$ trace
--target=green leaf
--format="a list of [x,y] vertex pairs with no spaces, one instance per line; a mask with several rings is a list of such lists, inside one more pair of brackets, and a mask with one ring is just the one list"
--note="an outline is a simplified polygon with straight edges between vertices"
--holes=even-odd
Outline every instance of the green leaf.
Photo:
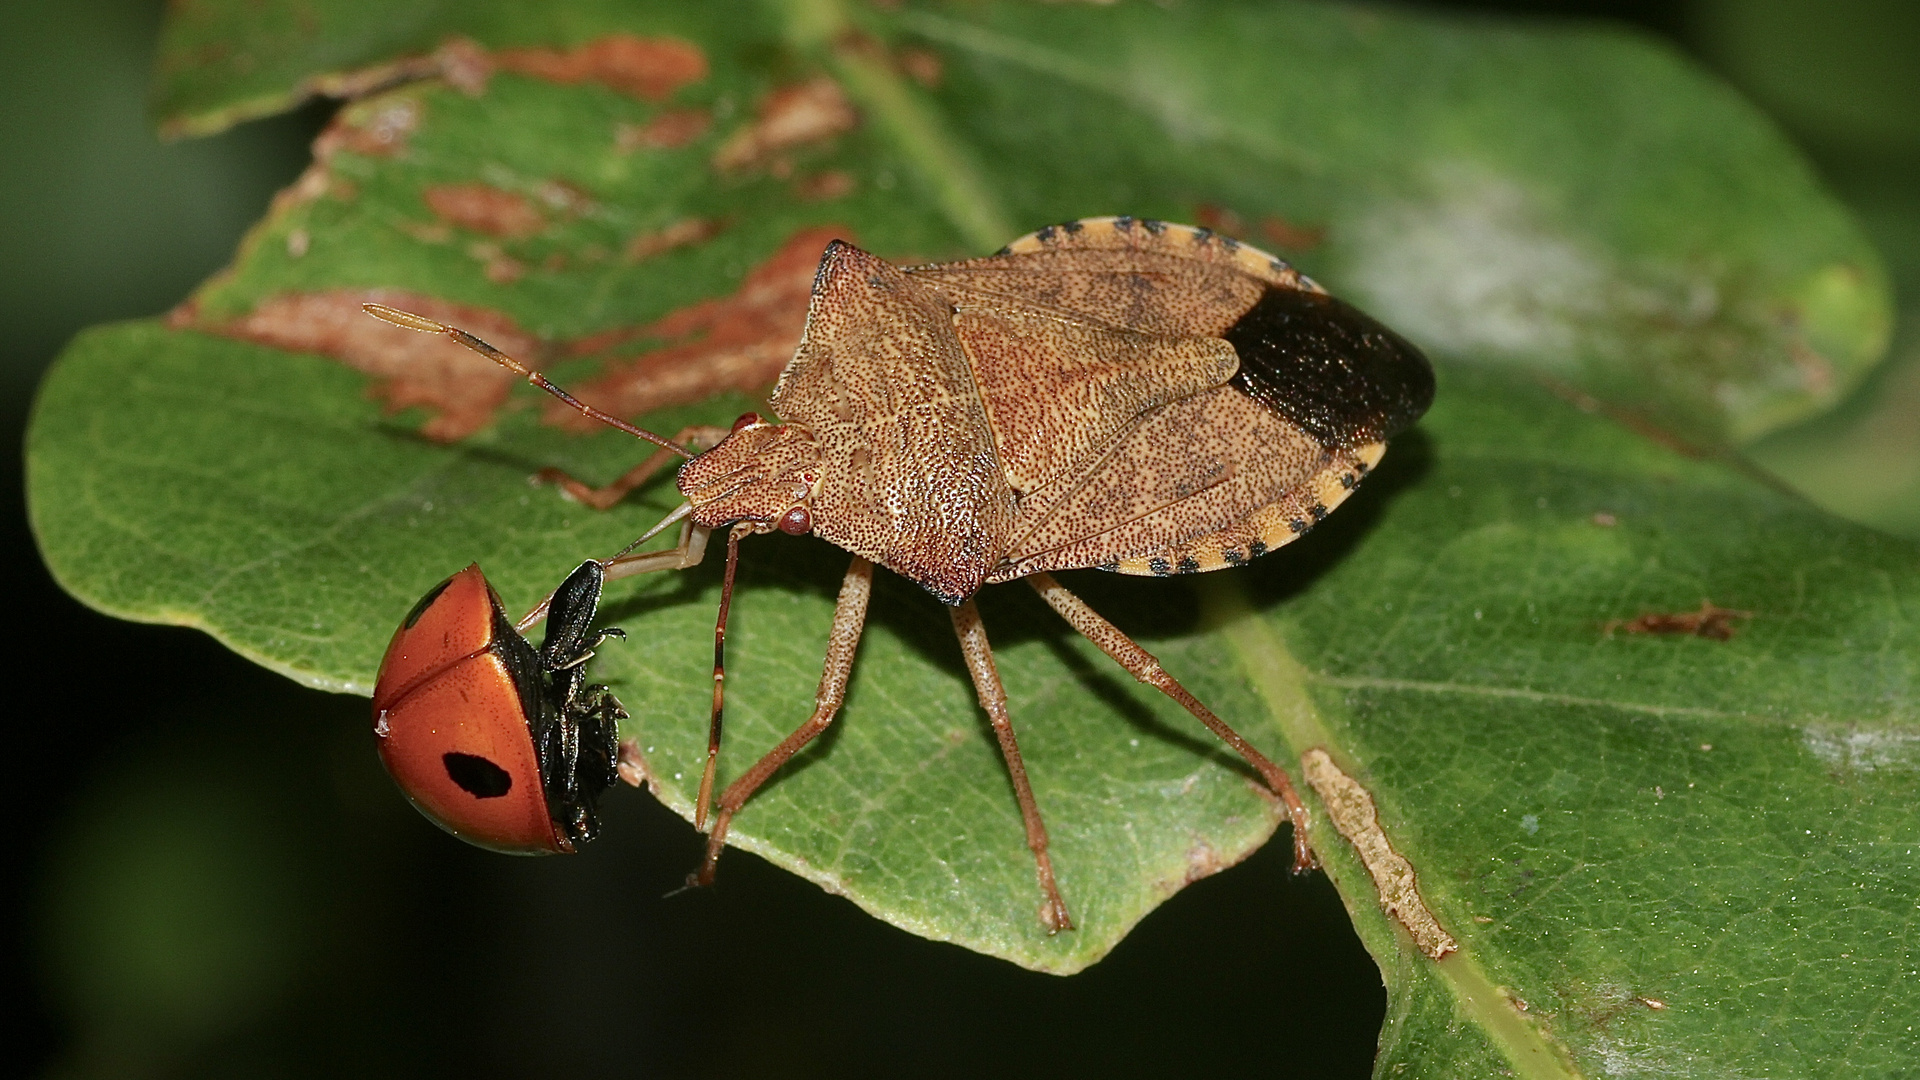
[[[1341,513],[1289,550],[1195,583],[1077,574],[1067,580],[1262,748],[1324,749],[1363,788],[1458,953],[1430,962],[1382,911],[1369,875],[1318,805],[1313,838],[1392,991],[1381,1075],[1814,1074],[1841,1055],[1867,1075],[1910,1057],[1913,788],[1917,768],[1915,546],[1844,525],[1727,467],[1680,457],[1562,399],[1659,422],[1701,445],[1746,438],[1829,402],[1878,355],[1888,306],[1879,263],[1759,117],[1672,56],[1616,32],[1549,30],[1313,5],[911,6],[894,13],[812,6],[300,5],[249,18],[250,6],[200,3],[172,21],[160,97],[180,131],[286,105],[313,86],[367,86],[434,49],[450,81],[409,84],[346,106],[310,175],[284,195],[225,272],[168,319],[99,328],[76,340],[43,387],[29,438],[31,514],[50,567],[77,597],[123,617],[200,626],[257,661],[314,685],[363,692],[396,621],[432,583],[477,558],[512,606],[530,605],[582,558],[614,552],[677,501],[660,483],[599,514],[524,482],[542,466],[609,480],[639,459],[631,439],[548,426],[535,398],[475,368],[393,381],[408,357],[364,333],[351,302],[373,288],[441,303],[581,388],[664,345],[700,376],[792,346],[783,253],[825,226],[899,261],[990,250],[1024,227],[1085,214],[1239,217],[1250,233],[1324,242],[1286,253],[1450,359],[1435,409]],[[1078,931],[1047,937],[1010,787],[937,602],[883,573],[843,719],[739,816],[732,839],[909,929],[1058,973],[1092,964],[1167,894],[1246,855],[1277,826],[1272,804],[1189,717],[1128,679],[1018,587],[980,597]],[[593,672],[624,700],[663,801],[686,813],[701,761],[717,566],[612,587],[604,614],[632,636],[602,649]],[[815,541],[769,536],[746,545],[730,645],[728,777],[805,718],[845,555]],[[645,93],[557,77],[569,49],[617,32],[700,52],[706,72]],[[711,379],[697,399],[623,398],[656,431],[728,420],[754,400]],[[1638,616],[1695,611],[1706,600],[1735,611],[1731,640],[1632,633]],[[783,149],[743,140],[755,117],[799,94],[819,136]]]

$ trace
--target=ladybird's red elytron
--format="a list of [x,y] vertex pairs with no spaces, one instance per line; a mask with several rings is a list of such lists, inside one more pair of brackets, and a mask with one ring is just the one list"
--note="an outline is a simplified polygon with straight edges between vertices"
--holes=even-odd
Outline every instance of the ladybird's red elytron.
[[546,640],[539,651],[521,637],[476,563],[427,592],[397,630],[381,664],[372,701],[381,759],[402,790],[425,816],[456,836],[491,850],[519,854],[570,853],[598,832],[594,801],[615,779],[618,721],[626,716],[604,687],[586,685],[583,665],[605,636],[623,636],[617,629],[590,631],[604,577],[601,564],[589,560],[572,573],[552,598]]

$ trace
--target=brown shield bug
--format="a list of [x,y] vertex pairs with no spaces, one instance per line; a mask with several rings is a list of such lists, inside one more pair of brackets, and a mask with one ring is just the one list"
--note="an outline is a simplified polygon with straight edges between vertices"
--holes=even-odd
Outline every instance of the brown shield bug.
[[[1073,925],[1054,881],[1045,826],[1030,788],[974,594],[982,585],[1024,579],[1073,626],[1130,673],[1178,702],[1250,763],[1291,813],[1296,870],[1311,868],[1306,811],[1286,773],[1191,695],[1144,650],[1054,580],[1051,571],[1083,567],[1157,577],[1234,567],[1295,539],[1333,510],[1382,457],[1386,439],[1413,423],[1431,403],[1432,368],[1414,346],[1275,258],[1205,229],[1117,216],[1044,227],[986,258],[900,269],[839,240],[827,247],[816,274],[803,339],[768,400],[779,420],[746,414],[730,430],[694,428],[668,441],[578,402],[542,377],[455,327],[369,304],[369,312],[403,326],[447,335],[493,358],[585,413],[664,448],[613,484],[599,490],[555,474],[572,496],[607,507],[676,455],[687,457],[677,483],[687,502],[653,530],[683,522],[677,548],[602,560],[608,578],[697,564],[711,530],[728,529],[707,766],[696,801],[697,828],[714,812],[699,883],[710,882],[732,818],[769,777],[830,725],[844,698],[877,563],[919,584],[949,606],[961,650],[1012,777],[1043,896],[1041,918],[1054,931]],[[837,602],[814,714],[714,798],[713,780],[720,740],[724,634],[741,537],[775,530],[816,535],[853,554]]]

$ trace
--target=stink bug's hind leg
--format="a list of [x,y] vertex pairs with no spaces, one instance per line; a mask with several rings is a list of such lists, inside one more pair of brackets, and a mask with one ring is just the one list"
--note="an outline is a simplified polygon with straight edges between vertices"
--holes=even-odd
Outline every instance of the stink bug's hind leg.
[[870,597],[873,563],[856,555],[847,570],[838,598],[813,715],[771,751],[725,788],[717,802],[702,868],[688,880],[690,885],[711,885],[732,817],[775,772],[830,725],[844,700]]
[[1251,745],[1161,668],[1158,660],[1045,573],[1035,573],[1026,579],[1045,601],[1069,623],[1139,681],[1156,688],[1182,706],[1251,764],[1267,785],[1284,803],[1292,825],[1295,873],[1304,873],[1317,865],[1307,837],[1308,811],[1286,773]]
[[977,608],[971,598],[950,612],[981,707],[987,712],[1012,779],[1044,899],[1039,916],[1051,933],[1075,928],[1056,884],[1050,857],[1048,836],[1033,794],[1006,707],[1006,697]]
[[[663,467],[672,462],[676,456],[673,451],[662,449],[650,455],[638,465],[604,487],[594,487],[554,467],[542,468],[533,478],[536,483],[551,483],[561,488],[568,497],[597,510],[605,511],[617,504],[631,491],[641,486]],[[726,427],[688,426],[675,435],[672,441],[691,450],[700,451],[711,448],[730,432]]]

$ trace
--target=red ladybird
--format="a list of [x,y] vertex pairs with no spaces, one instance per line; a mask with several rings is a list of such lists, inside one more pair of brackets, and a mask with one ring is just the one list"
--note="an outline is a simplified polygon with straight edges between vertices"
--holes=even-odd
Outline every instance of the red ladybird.
[[511,854],[571,853],[599,831],[594,802],[616,779],[617,722],[627,716],[605,687],[585,684],[584,664],[607,636],[625,637],[618,629],[590,631],[605,575],[600,563],[588,560],[572,573],[551,599],[546,640],[537,652],[519,633],[476,563],[427,592],[397,631],[380,666],[373,701],[378,748],[387,769],[416,808],[447,831],[476,845]]

